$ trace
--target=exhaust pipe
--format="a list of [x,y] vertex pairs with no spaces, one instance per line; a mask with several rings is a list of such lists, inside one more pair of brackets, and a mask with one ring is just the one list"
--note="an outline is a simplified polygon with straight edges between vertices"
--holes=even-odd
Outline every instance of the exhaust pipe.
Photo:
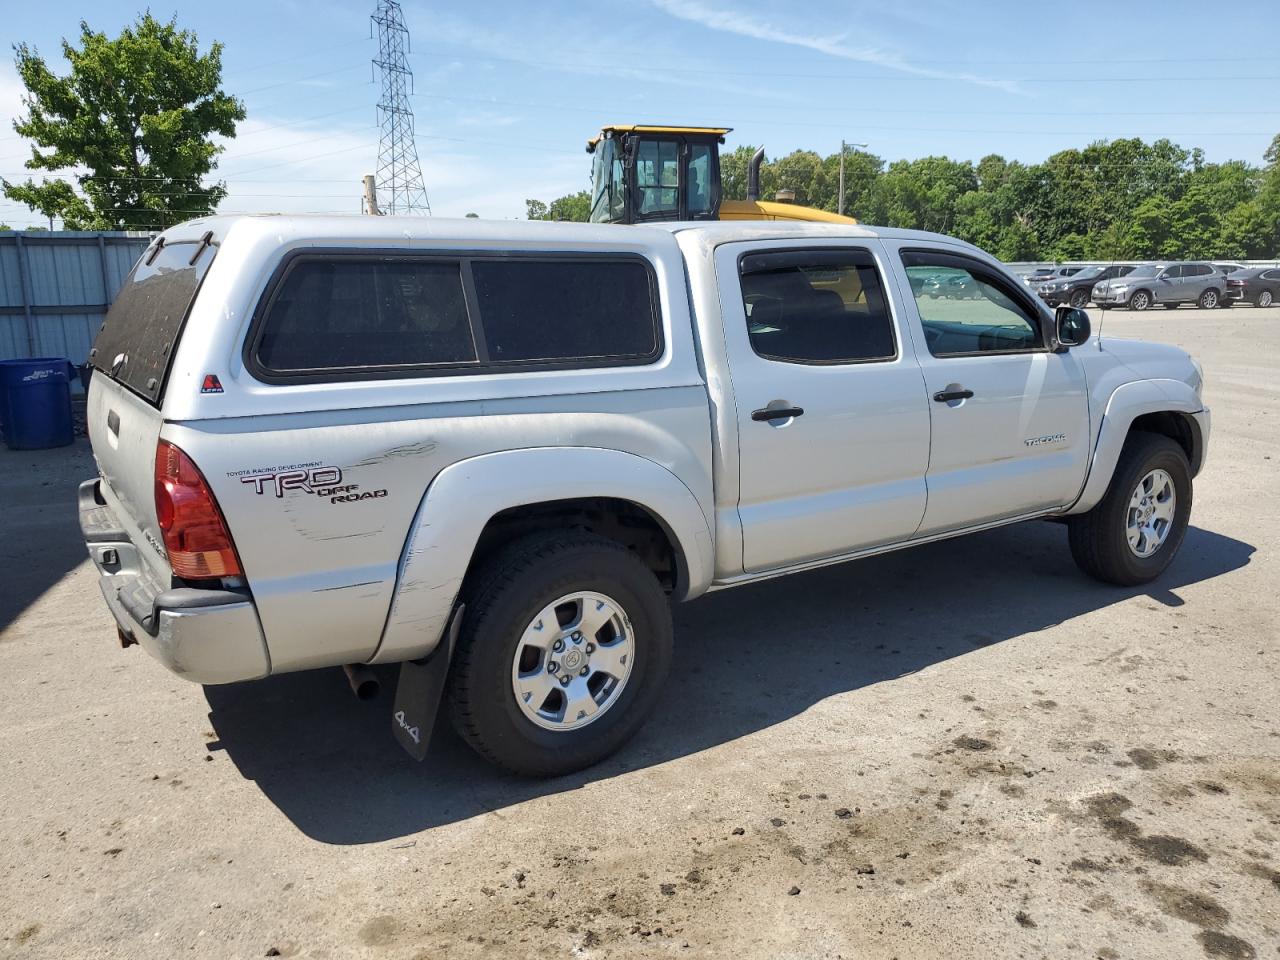
[[375,673],[363,664],[347,664],[342,667],[351,688],[357,699],[364,701],[371,700],[379,694],[380,683]]
[[765,149],[762,145],[754,153],[749,163],[747,177],[747,200],[758,201],[760,197],[760,170],[765,154]]

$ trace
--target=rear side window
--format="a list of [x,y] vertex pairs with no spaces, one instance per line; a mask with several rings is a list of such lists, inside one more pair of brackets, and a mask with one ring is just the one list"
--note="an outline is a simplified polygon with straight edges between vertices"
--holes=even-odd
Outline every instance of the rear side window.
[[648,269],[638,261],[543,261],[514,259],[502,261],[475,260],[471,263],[480,318],[491,363],[642,358],[656,356],[658,340]]
[[458,258],[307,253],[287,260],[260,307],[246,350],[246,362],[255,375],[269,382],[469,373],[505,368],[642,364],[654,360],[662,350],[655,288],[651,268],[640,257],[469,256]]
[[275,297],[258,346],[258,361],[269,370],[288,373],[332,369],[474,363],[478,356],[467,314],[460,266],[456,263],[397,261],[348,261],[302,260],[288,272]]
[[158,249],[151,247],[134,266],[109,310],[88,358],[96,370],[105,374],[156,405],[160,402],[168,373],[186,317],[204,276],[215,257],[216,248],[203,241],[166,243]]
[[874,262],[867,251],[848,250],[844,251],[793,251],[747,255],[740,261],[741,285],[750,342],[755,353],[765,359],[794,363],[833,364],[888,360],[897,356],[893,329]]

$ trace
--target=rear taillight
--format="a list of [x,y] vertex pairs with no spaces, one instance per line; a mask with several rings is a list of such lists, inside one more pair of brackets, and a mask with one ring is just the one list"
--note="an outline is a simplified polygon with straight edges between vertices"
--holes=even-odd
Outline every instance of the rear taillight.
[[223,516],[201,472],[186,453],[162,438],[157,444],[155,470],[155,501],[157,517],[174,574],[185,579],[202,579],[241,576],[241,566]]

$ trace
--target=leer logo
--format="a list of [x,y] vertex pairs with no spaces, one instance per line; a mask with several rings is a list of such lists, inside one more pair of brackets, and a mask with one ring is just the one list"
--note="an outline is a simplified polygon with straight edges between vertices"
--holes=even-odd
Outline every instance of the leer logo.
[[203,394],[222,394],[224,391],[219,379],[215,374],[210,373],[205,375],[200,392]]

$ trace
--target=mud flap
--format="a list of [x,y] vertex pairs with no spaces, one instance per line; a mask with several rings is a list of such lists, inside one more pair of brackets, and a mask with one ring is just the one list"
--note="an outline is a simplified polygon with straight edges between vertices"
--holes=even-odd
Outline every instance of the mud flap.
[[433,652],[421,660],[405,661],[401,665],[393,707],[392,730],[397,741],[414,759],[421,761],[425,758],[439,710],[440,702],[466,605],[461,604],[456,607],[446,628],[442,641]]

